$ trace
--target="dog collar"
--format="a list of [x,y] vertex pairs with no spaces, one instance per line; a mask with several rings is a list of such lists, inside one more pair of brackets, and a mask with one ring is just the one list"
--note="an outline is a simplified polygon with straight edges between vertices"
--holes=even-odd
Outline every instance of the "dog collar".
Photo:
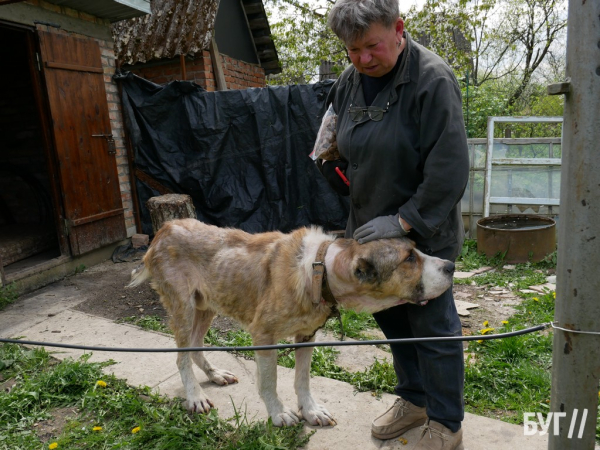
[[321,302],[325,302],[336,306],[337,303],[329,287],[327,280],[327,273],[325,263],[325,255],[332,241],[325,241],[320,245],[315,258],[315,262],[312,263],[313,270],[312,281],[312,301],[315,306]]
[[[312,283],[312,299],[313,305],[317,306],[321,303],[328,304],[330,307],[330,314],[325,321],[332,317],[337,317],[339,321],[341,329],[342,340],[344,340],[344,331],[340,313],[338,308],[338,304],[329,286],[327,279],[327,272],[325,264],[325,256],[330,244],[334,241],[325,241],[320,245],[315,258],[315,262],[312,263],[313,270]],[[319,326],[313,336],[320,327]],[[312,338],[311,335],[308,339]]]

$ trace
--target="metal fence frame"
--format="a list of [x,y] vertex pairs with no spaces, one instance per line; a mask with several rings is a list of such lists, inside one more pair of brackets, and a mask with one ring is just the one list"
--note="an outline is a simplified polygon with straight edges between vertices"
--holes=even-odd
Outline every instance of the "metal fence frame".
[[[494,139],[494,129],[496,123],[563,123],[563,117],[488,117],[486,164],[484,188],[484,209],[483,213],[484,217],[488,217],[490,213],[490,204],[503,204],[538,205],[559,206],[559,198],[535,198],[513,197],[491,197],[491,178],[493,166],[561,166],[561,158],[515,158],[493,159],[493,147],[495,143],[500,141],[500,139]],[[527,141],[542,143],[543,138],[537,139],[534,138]],[[526,143],[521,138],[520,143]]]

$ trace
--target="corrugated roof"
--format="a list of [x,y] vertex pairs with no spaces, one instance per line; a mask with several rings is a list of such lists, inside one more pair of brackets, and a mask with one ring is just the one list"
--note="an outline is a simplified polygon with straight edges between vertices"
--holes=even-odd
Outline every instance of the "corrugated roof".
[[[113,32],[117,59],[123,64],[143,63],[158,59],[173,58],[181,54],[192,55],[208,48],[214,32],[215,21],[220,0],[152,0],[152,13],[146,16],[114,23]],[[280,72],[278,56],[272,39],[265,9],[261,0],[241,0],[243,6],[261,65],[267,74]]]
[[151,5],[152,13],[145,16],[114,23],[112,28],[115,42],[115,50],[117,58],[122,64],[144,63],[156,59],[173,58],[181,54],[191,55],[208,48],[212,36],[219,0],[153,0]]

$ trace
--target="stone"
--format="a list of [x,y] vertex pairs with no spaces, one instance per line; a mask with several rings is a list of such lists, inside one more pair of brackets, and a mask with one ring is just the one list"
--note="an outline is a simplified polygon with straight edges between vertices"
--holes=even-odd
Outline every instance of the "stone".
[[145,234],[134,234],[131,239],[132,244],[133,248],[139,248],[144,246],[148,246],[149,242],[149,236]]

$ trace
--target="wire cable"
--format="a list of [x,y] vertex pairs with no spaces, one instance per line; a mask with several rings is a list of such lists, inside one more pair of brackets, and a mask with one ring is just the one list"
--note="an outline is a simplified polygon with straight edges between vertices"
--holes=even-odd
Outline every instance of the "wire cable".
[[556,321],[551,323],[552,328],[571,333],[581,334],[596,335],[600,335],[600,332],[587,331],[575,330],[565,328],[555,325]]
[[54,347],[79,350],[113,352],[156,353],[187,352],[231,352],[284,349],[291,349],[309,347],[328,347],[396,344],[411,344],[428,342],[485,340],[502,339],[540,331],[554,325],[551,322],[507,333],[485,335],[409,338],[381,340],[355,341],[309,342],[254,346],[208,347],[164,348],[131,348],[90,346],[12,339],[0,338],[0,342],[36,346]]

